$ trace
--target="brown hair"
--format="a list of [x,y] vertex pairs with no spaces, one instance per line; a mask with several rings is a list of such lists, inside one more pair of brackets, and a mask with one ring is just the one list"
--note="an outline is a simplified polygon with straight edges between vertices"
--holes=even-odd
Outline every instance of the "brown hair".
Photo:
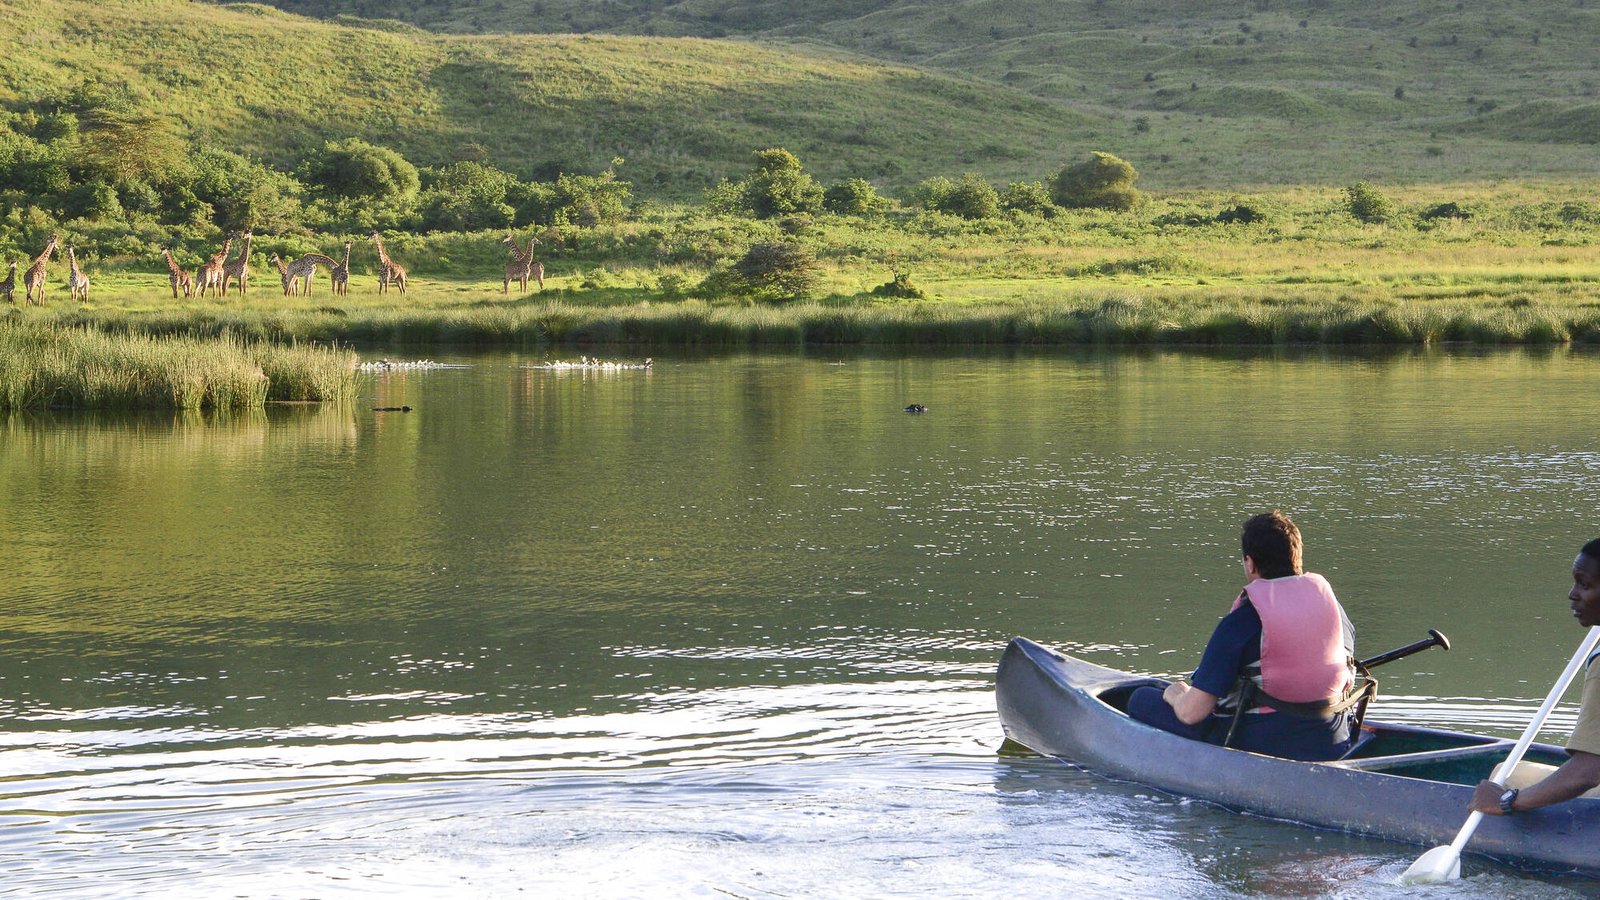
[[1257,572],[1264,578],[1277,578],[1302,574],[1302,540],[1297,526],[1282,511],[1275,510],[1254,516],[1244,523],[1241,534],[1242,554],[1253,559]]

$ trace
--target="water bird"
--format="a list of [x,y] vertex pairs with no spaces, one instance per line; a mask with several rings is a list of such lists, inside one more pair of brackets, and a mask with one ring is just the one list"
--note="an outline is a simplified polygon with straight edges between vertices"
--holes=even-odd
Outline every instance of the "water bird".
[[913,403],[903,408],[905,412],[913,414],[919,414],[927,412],[928,408],[924,405],[919,403]]
[[529,366],[525,368],[553,370],[586,370],[597,371],[642,370],[653,368],[653,359],[647,357],[640,363],[615,362],[584,356],[577,362],[553,361],[538,365]]
[[413,410],[413,407],[409,405],[405,405],[401,406],[375,407],[374,406],[373,411],[395,411],[408,412]]

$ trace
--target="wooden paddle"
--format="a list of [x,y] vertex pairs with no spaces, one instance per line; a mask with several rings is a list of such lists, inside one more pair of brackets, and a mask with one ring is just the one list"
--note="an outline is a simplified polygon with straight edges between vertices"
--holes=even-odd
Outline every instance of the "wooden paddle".
[[[1489,779],[1499,783],[1514,770],[1551,712],[1600,640],[1600,626],[1593,626],[1505,761],[1495,768]],[[1398,879],[1398,884],[1407,885],[1436,883],[1460,878],[1460,854],[1485,814],[1474,809],[1452,843],[1431,849],[1418,858]]]

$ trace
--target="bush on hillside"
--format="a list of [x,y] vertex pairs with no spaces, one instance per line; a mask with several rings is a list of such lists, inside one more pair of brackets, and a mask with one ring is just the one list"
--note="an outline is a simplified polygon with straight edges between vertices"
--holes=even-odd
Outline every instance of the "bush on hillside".
[[206,148],[193,154],[194,177],[189,187],[196,202],[210,207],[212,223],[224,230],[240,230],[248,228],[266,232],[301,231],[305,226],[300,216],[302,186],[294,179],[259,162],[228,151]]
[[1093,208],[1127,212],[1144,202],[1144,196],[1133,186],[1139,175],[1132,165],[1109,153],[1094,151],[1086,161],[1063,168],[1054,178],[1051,185],[1052,197],[1058,205],[1070,208]]
[[770,241],[755,244],[732,266],[709,275],[703,288],[717,295],[737,295],[764,302],[784,302],[810,299],[820,287],[821,273],[815,255],[803,245],[787,241]]
[[996,217],[1000,210],[1000,198],[993,186],[980,176],[972,173],[967,173],[955,181],[942,177],[930,178],[919,184],[913,192],[915,204],[927,209],[973,220]]
[[451,164],[427,171],[428,187],[421,193],[420,204],[422,228],[432,231],[473,231],[504,228],[513,224],[516,210],[506,202],[508,192],[516,182],[515,176],[493,167],[470,161]]
[[617,179],[610,169],[597,176],[559,174],[554,183],[531,183],[514,185],[508,192],[507,199],[515,208],[517,225],[529,225],[593,227],[623,221],[628,215],[628,202],[632,195],[632,183]]
[[755,151],[756,167],[746,178],[738,182],[723,181],[708,194],[708,204],[714,212],[730,214],[746,214],[763,219],[798,213],[815,213],[822,209],[824,192],[804,170],[797,157],[781,147]]
[[1061,213],[1061,209],[1052,199],[1048,188],[1041,182],[1011,182],[999,197],[999,203],[1003,209],[1029,215],[1034,215],[1049,218]]
[[392,203],[404,200],[417,193],[420,187],[420,176],[416,167],[390,148],[373,145],[356,137],[327,143],[319,150],[311,152],[301,162],[297,173],[302,180],[319,188],[330,196],[380,203]]
[[1393,219],[1396,210],[1392,201],[1367,182],[1362,181],[1346,187],[1347,204],[1349,213],[1362,222],[1373,224],[1384,223]]
[[827,188],[823,196],[823,207],[828,211],[843,215],[872,215],[886,211],[889,207],[889,201],[878,193],[871,183],[862,178],[852,178],[837,183]]

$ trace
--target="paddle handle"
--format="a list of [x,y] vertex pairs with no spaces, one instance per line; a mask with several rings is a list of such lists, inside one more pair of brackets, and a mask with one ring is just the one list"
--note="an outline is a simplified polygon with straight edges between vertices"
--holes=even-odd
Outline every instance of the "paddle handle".
[[[1551,691],[1533,717],[1509,755],[1490,775],[1490,780],[1501,783],[1501,779],[1509,775],[1521,760],[1553,708],[1557,705],[1591,653],[1600,642],[1600,626],[1593,626],[1590,630]],[[1458,855],[1468,841],[1483,817],[1483,812],[1473,811],[1450,846]]]

